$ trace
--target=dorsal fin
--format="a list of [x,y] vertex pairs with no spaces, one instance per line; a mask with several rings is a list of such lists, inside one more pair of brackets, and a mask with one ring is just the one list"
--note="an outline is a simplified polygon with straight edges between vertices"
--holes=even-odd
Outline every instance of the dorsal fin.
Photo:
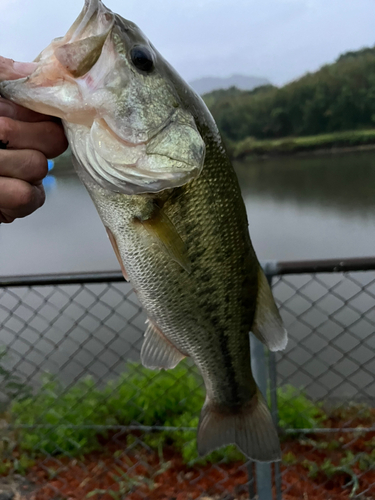
[[284,349],[287,343],[287,332],[284,327],[280,314],[274,300],[270,287],[262,269],[259,266],[258,279],[258,289],[256,310],[253,324],[251,329],[255,336],[272,351],[276,351]]

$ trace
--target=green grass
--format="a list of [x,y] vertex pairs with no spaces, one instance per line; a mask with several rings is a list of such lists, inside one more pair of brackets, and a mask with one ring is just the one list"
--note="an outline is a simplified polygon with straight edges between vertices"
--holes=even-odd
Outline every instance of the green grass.
[[359,479],[353,468],[357,463],[361,470],[369,470],[360,467],[371,467],[374,463],[371,456],[367,454],[359,454],[355,456],[351,451],[347,451],[344,457],[341,458],[340,462],[337,466],[328,458],[320,465],[309,460],[302,460],[301,465],[308,470],[308,476],[315,480],[321,474],[326,480],[338,475],[345,475],[348,479],[345,484],[346,488],[351,486],[350,498],[354,496],[359,488]]
[[21,447],[26,450],[52,455],[61,453],[75,455],[88,452],[99,447],[98,435],[107,436],[107,431],[94,426],[136,425],[153,426],[190,426],[192,418],[198,414],[204,399],[203,391],[199,385],[199,380],[195,372],[190,369],[187,364],[182,364],[171,372],[157,372],[145,369],[137,364],[128,364],[126,372],[122,374],[118,380],[109,382],[104,388],[99,389],[91,378],[87,378],[66,389],[56,378],[48,376],[43,377],[41,389],[32,397],[25,398],[12,404],[11,411],[15,425],[29,426],[20,430],[20,439]]
[[[204,401],[204,389],[196,369],[183,362],[173,370],[156,372],[133,363],[127,365],[127,370],[115,381],[108,382],[105,387],[98,388],[92,379],[86,378],[67,388],[54,378],[47,376],[43,378],[41,388],[32,396],[26,396],[13,402],[10,407],[10,414],[13,422],[18,428],[18,439],[20,449],[32,456],[41,454],[79,456],[101,447],[102,438],[111,437],[103,426],[132,425],[176,427],[183,430],[175,430],[143,431],[141,440],[156,450],[166,445],[173,445],[182,455],[186,463],[191,464],[199,462],[233,461],[244,457],[233,445],[214,452],[203,460],[198,458],[196,447],[196,432],[200,411]],[[319,426],[322,416],[321,410],[302,393],[290,385],[278,390],[280,405],[279,419],[282,426],[290,428]],[[130,446],[138,440],[130,433],[127,439]]]
[[257,140],[250,137],[238,142],[230,142],[228,145],[228,151],[231,157],[235,159],[240,159],[250,155],[279,155],[292,154],[300,152],[307,152],[316,150],[359,146],[370,144],[375,144],[375,129],[364,130],[340,132],[301,137],[289,137],[272,140]]
[[299,429],[310,429],[320,427],[322,423],[326,418],[320,404],[317,404],[308,399],[303,391],[290,385],[287,385],[282,387],[278,388],[277,393],[279,416],[279,425],[281,428],[298,430]]

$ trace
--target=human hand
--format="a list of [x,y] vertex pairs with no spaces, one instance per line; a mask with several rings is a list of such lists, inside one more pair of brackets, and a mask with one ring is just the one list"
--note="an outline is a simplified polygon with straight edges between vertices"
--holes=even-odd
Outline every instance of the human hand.
[[[27,109],[0,97],[0,222],[7,223],[13,222],[17,218],[26,217],[44,204],[45,196],[42,181],[47,174],[48,170],[47,158],[53,158],[64,152],[68,145],[60,120]],[[31,73],[34,68],[33,63],[16,63],[11,60],[0,57],[0,81],[21,78]]]

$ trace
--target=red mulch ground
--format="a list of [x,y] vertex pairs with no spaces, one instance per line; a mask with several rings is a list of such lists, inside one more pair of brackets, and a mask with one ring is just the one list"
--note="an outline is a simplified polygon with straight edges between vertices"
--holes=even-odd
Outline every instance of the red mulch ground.
[[[96,500],[194,500],[198,498],[228,500],[248,498],[247,471],[243,463],[221,464],[188,468],[171,448],[165,449],[162,463],[158,455],[139,448],[125,455],[123,451],[125,445],[117,440],[108,442],[105,447],[105,452],[93,452],[79,459],[55,458],[40,460],[29,471],[27,479],[36,485],[35,490],[24,497],[33,500],[83,500],[90,497]],[[328,458],[337,466],[349,450],[355,455],[361,452],[371,453],[374,448],[375,432],[365,433],[339,432],[332,434],[319,434],[311,435],[304,441],[290,438],[283,443],[283,455],[293,453],[295,459],[291,465],[281,464],[282,478],[283,500],[351,500],[352,478],[348,473],[338,473],[329,478],[320,470],[314,478],[310,477],[306,466],[301,463],[306,459],[321,465]],[[351,469],[358,478],[359,488],[356,493],[361,500],[375,500],[375,470],[361,470],[356,463]],[[345,427],[370,426],[372,422],[357,419],[345,424],[338,418],[330,418],[324,425],[328,427]],[[341,445],[336,449],[326,449],[320,445],[335,440]],[[162,467],[169,461],[169,467]]]

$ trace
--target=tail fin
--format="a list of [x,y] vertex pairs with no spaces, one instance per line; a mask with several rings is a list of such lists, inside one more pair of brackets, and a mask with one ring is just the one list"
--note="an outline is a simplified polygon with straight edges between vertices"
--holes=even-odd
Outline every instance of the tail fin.
[[224,445],[232,444],[236,444],[241,451],[250,459],[261,462],[268,462],[280,460],[281,456],[280,444],[276,430],[273,424],[271,415],[264,399],[259,390],[258,390],[251,401],[239,411],[235,413],[230,413],[226,407],[222,411],[211,401],[207,398],[202,410],[198,430],[198,452],[202,456]]

